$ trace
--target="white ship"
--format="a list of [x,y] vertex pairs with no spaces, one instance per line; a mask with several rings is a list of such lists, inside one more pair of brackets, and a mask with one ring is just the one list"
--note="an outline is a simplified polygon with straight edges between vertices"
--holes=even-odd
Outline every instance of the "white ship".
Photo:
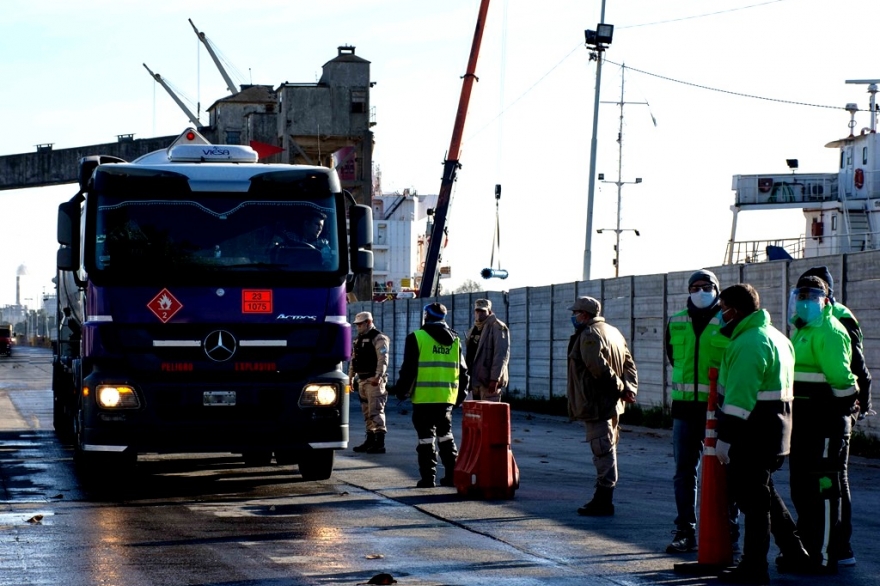
[[[731,235],[725,258],[725,264],[731,264],[843,254],[880,248],[880,136],[876,133],[877,111],[876,99],[878,79],[866,80],[850,80],[846,83],[868,84],[870,125],[855,133],[858,104],[848,103],[845,108],[850,114],[850,136],[827,143],[826,147],[839,149],[839,171],[832,173],[799,173],[796,160],[788,159],[791,174],[734,175],[732,187],[735,197]],[[805,235],[799,238],[743,242],[736,240],[737,218],[741,210],[802,208],[806,221]]]

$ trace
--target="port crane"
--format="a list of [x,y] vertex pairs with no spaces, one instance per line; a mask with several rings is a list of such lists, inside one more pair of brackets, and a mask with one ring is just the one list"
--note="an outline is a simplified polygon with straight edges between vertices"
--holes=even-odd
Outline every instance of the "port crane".
[[473,84],[477,79],[475,72],[490,0],[481,0],[476,26],[466,73],[463,78],[461,93],[450,145],[444,165],[444,169],[437,204],[434,210],[433,223],[423,274],[419,290],[419,298],[436,296],[439,288],[439,267],[442,250],[445,246],[448,217],[452,188],[461,165],[459,159],[462,136]]

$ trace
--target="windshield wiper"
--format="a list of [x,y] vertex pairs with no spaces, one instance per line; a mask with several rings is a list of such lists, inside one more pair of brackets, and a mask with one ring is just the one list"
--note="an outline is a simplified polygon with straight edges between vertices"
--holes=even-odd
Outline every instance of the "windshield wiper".
[[288,263],[277,263],[257,262],[254,263],[248,263],[224,265],[214,265],[213,269],[214,268],[251,268],[270,269],[288,266]]

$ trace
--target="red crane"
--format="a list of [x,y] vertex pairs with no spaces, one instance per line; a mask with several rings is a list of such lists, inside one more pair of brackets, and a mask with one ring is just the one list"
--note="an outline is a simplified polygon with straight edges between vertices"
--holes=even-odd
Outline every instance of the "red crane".
[[464,75],[461,93],[450,145],[444,167],[438,199],[434,212],[434,221],[418,297],[433,297],[437,292],[439,281],[439,268],[441,253],[445,240],[447,220],[452,188],[458,170],[461,166],[459,159],[461,140],[473,84],[477,79],[475,71],[489,4],[489,0],[481,0],[480,7],[466,74]]

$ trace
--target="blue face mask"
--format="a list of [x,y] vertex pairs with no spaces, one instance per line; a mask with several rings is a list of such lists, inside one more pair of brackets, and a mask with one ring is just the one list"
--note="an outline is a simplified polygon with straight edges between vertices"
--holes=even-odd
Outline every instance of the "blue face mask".
[[724,318],[725,314],[729,312],[731,308],[728,308],[728,309],[722,312],[721,313],[719,317],[720,323],[720,328],[723,329],[725,328],[732,323],[733,319],[733,318],[729,321]]
[[813,300],[798,300],[796,304],[796,315],[807,324],[810,324],[822,315],[822,305],[819,301]]
[[578,322],[577,317],[576,315],[572,315],[571,318],[572,325],[576,328],[578,328],[581,324]]

